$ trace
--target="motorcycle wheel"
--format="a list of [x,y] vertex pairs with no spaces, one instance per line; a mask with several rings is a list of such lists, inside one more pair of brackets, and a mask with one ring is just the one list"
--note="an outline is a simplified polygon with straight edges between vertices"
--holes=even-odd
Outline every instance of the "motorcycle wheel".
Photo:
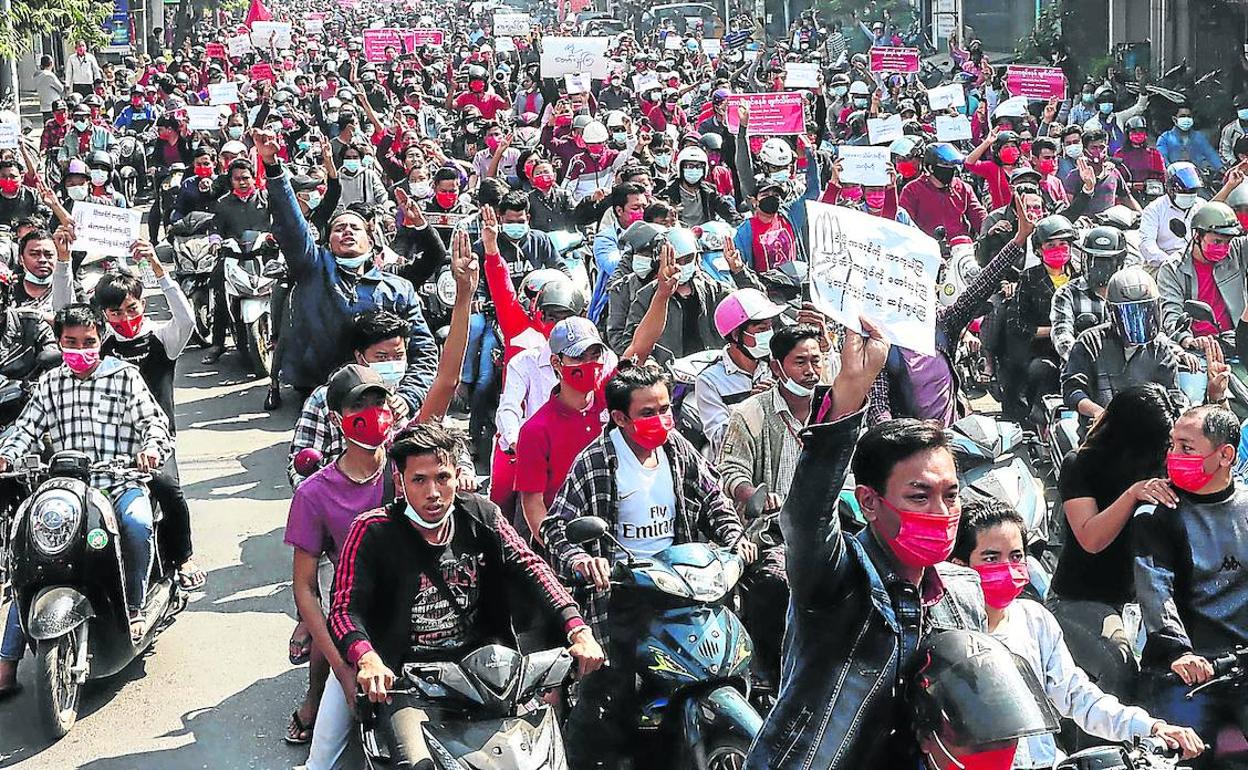
[[132,176],[123,180],[123,194],[127,201],[131,206],[136,205],[138,197],[138,180],[136,176]]
[[253,373],[260,377],[265,378],[270,375],[273,353],[271,322],[270,315],[266,312],[255,321],[246,326],[245,343],[247,357],[252,367]]
[[78,643],[77,636],[82,632],[81,627],[54,639],[38,641],[36,649],[36,705],[40,720],[49,736],[58,739],[66,735],[76,722],[82,685],[75,681],[70,670]]
[[194,333],[200,344],[209,346],[211,339],[213,315],[214,310],[211,289],[206,286],[202,286],[194,292],[190,299],[193,308],[194,324]]
[[751,742],[737,735],[727,734],[721,734],[712,739],[707,746],[706,754],[708,770],[742,770]]

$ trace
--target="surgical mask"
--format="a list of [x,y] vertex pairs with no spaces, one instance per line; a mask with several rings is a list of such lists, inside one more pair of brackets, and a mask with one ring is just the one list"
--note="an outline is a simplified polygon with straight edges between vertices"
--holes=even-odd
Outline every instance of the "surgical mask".
[[27,271],[23,276],[23,280],[37,286],[49,286],[52,282],[52,274],[45,276],[39,276],[33,272]]
[[1016,147],[1007,145],[1000,150],[999,157],[1002,163],[1006,165],[1012,165],[1018,162],[1020,155],[1020,150]]
[[1185,211],[1191,208],[1194,204],[1198,196],[1194,193],[1176,193],[1173,197],[1173,201],[1176,207]]
[[644,276],[649,274],[652,270],[654,261],[652,257],[644,255],[634,254],[631,261],[631,266],[633,273],[639,276]]
[[361,167],[361,163],[359,159],[343,159],[343,170],[351,173],[355,173],[359,171]]
[[864,191],[864,197],[867,207],[872,210],[879,210],[883,208],[886,200],[886,190],[881,189],[879,190],[868,190]]
[[87,197],[88,191],[88,187],[85,183],[81,185],[67,186],[66,190],[69,196],[72,200],[79,201],[83,200]]
[[109,171],[97,169],[93,169],[89,171],[89,177],[92,184],[98,186],[103,186],[108,182],[110,175]]
[[306,201],[309,209],[315,209],[322,201],[323,197],[319,191],[314,190],[308,193]]
[[622,224],[625,229],[629,226],[642,219],[644,215],[644,210],[631,210],[625,212],[622,220]]
[[1208,241],[1202,244],[1202,255],[1207,261],[1215,263],[1223,260],[1229,255],[1230,247],[1230,242],[1216,242]]
[[1184,116],[1175,119],[1175,125],[1182,131],[1189,131],[1193,126],[1195,120],[1191,117]]
[[897,170],[902,177],[907,179],[914,178],[919,173],[919,165],[917,161],[909,160],[901,160],[896,163]]
[[955,515],[936,514],[919,511],[907,511],[898,509],[881,496],[879,501],[900,518],[900,529],[896,537],[889,542],[893,552],[902,563],[910,567],[930,567],[946,560],[954,547],[959,517]]
[[1066,145],[1064,148],[1064,153],[1067,158],[1074,160],[1082,156],[1083,152],[1083,145],[1080,143]]
[[626,144],[630,135],[626,132],[620,131],[622,132],[612,132],[612,139],[615,143],[620,144]]
[[388,361],[370,362],[369,367],[379,375],[388,387],[392,389],[399,384],[406,372],[406,359]]
[[655,155],[654,158],[655,164],[661,168],[668,168],[672,160],[672,153],[668,152],[666,153],[660,153]]
[[356,271],[368,261],[372,258],[370,254],[363,254],[356,257],[344,257],[336,256],[335,259],[338,265],[349,271]]
[[1241,109],[1237,111],[1237,116],[1240,121],[1244,122],[1248,122],[1248,109]]
[[787,377],[781,377],[780,382],[781,386],[791,394],[799,398],[808,398],[812,396],[814,392],[814,388],[805,386]]
[[776,171],[769,174],[769,180],[783,183],[788,182],[791,178],[791,171],[788,169],[784,169]]
[[450,516],[453,510],[453,505],[449,504],[443,514],[436,521],[432,522],[427,521],[421,517],[409,503],[405,505],[404,515],[415,525],[426,530],[437,530],[445,523]]
[[844,86],[837,86],[832,88],[832,92],[834,96],[838,97],[842,97],[846,95],[848,91],[848,88]]
[[433,196],[433,187],[429,182],[425,181],[411,183],[409,188],[413,196],[419,199],[427,199]]
[[1070,244],[1064,243],[1042,249],[1042,260],[1047,267],[1053,270],[1061,270],[1066,266],[1070,258]]
[[74,374],[84,374],[96,366],[100,359],[100,347],[79,349],[62,349],[62,357],[65,364]]
[[1195,493],[1211,481],[1215,473],[1209,473],[1204,470],[1204,461],[1218,453],[1215,449],[1215,452],[1205,456],[1197,454],[1167,454],[1166,460],[1167,472],[1169,478],[1176,487],[1187,492]]
[[555,180],[553,174],[541,174],[533,177],[532,182],[534,187],[544,193],[553,188]]
[[1081,97],[1081,101],[1086,104],[1092,104],[1094,99],[1094,94],[1090,93],[1084,93]]
[[697,268],[696,264],[692,263],[678,265],[679,269],[678,282],[681,284],[688,284],[693,278]]
[[1138,132],[1132,132],[1127,136],[1130,142],[1135,145],[1143,145],[1147,140],[1147,133],[1142,131]]
[[87,121],[77,120],[79,121],[74,121],[74,127],[77,131],[81,133],[86,131],[89,125]]
[[1057,168],[1057,162],[1055,158],[1042,158],[1038,160],[1037,169],[1042,175],[1049,175],[1054,173]]
[[1103,102],[1098,104],[1098,107],[1101,113],[1107,115],[1112,113],[1114,108],[1114,103],[1108,102]]
[[1019,596],[1030,581],[1028,565],[1024,562],[1002,562],[978,565],[973,568],[980,574],[982,589],[987,605],[996,609],[1005,609]]
[[560,381],[582,393],[595,392],[601,383],[604,366],[602,362],[587,362],[575,365],[560,365]]
[[394,420],[393,412],[387,406],[374,406],[360,411],[349,417],[344,415],[342,419],[342,432],[345,439],[350,442],[369,450],[374,450],[382,446],[389,439]]
[[704,178],[705,172],[703,168],[694,166],[682,169],[682,176],[685,182],[692,184],[697,184]]
[[[337,124],[339,117],[339,113],[331,111],[324,113],[324,118],[326,123],[333,124]],[[241,136],[241,130],[240,133]]]
[[374,158],[370,155],[366,155],[361,160],[361,165],[365,168],[371,168],[374,164]]
[[229,126],[227,129],[228,136],[233,140],[240,140],[243,134],[243,126]]
[[854,97],[852,100],[853,106],[860,108],[864,108],[868,106],[868,99],[864,97]]
[[770,353],[769,343],[774,334],[774,330],[767,330],[758,332],[753,335],[755,340],[754,345],[742,345],[743,348],[752,359],[759,360],[767,358]]
[[663,445],[666,441],[675,424],[674,417],[670,411],[665,413],[634,419],[632,423],[634,432],[633,439],[638,445],[647,450],[653,450]]
[[503,223],[501,227],[502,234],[509,239],[513,241],[518,241],[524,238],[528,233],[531,227],[526,223]]

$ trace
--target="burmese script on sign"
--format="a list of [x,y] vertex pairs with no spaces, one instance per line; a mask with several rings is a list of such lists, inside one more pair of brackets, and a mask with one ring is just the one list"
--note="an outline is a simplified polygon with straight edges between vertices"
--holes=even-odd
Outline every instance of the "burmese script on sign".
[[85,251],[92,256],[105,256],[124,257],[130,255],[130,247],[141,235],[142,214],[140,210],[93,204],[83,201],[76,201],[73,207],[72,215],[76,225],[75,249]]

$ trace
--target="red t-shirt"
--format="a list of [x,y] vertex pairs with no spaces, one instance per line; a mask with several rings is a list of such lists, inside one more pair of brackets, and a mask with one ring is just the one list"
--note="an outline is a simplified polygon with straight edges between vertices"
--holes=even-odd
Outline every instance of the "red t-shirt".
[[965,168],[970,172],[986,180],[989,191],[993,208],[1000,208],[1011,201],[1011,190],[1008,175],[1002,166],[990,160],[982,160],[971,163],[966,163]]
[[510,103],[496,93],[490,92],[477,93],[469,92],[458,95],[452,104],[458,111],[467,106],[476,106],[484,119],[491,120],[495,118],[498,111],[510,108]]
[[1201,321],[1194,321],[1191,330],[1196,337],[1217,335],[1220,331],[1232,329],[1232,322],[1226,305],[1217,286],[1213,275],[1214,265],[1197,259],[1193,259],[1193,265],[1198,279],[1197,292],[1197,299],[1210,305],[1214,312],[1215,319],[1218,325],[1216,329],[1208,323]]
[[[566,478],[576,457],[591,443],[600,436],[609,418],[604,394],[601,388],[594,396],[591,405],[584,411],[570,409],[554,395],[521,426],[516,447],[516,474],[515,489],[518,494],[543,492],[546,507],[550,506]],[[604,382],[611,377],[612,372],[604,376]]]
[[764,224],[756,217],[752,219],[752,253],[754,269],[760,273],[794,260],[796,256],[796,239],[792,227],[784,217],[777,214],[769,226]]

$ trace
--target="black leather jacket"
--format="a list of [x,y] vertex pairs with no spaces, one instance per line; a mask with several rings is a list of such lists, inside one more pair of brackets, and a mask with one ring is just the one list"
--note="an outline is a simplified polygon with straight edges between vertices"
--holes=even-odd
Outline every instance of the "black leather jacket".
[[748,755],[746,770],[889,770],[918,766],[917,748],[902,697],[904,680],[913,668],[912,656],[924,634],[935,628],[986,628],[986,616],[978,576],[973,570],[942,563],[924,577],[922,592],[932,602],[925,607],[919,588],[896,573],[890,556],[868,528],[856,536],[845,535],[840,526],[837,502],[864,414],[860,412],[832,423],[807,426],[802,432],[803,450],[781,516],[791,594],[786,630],[781,693]]

